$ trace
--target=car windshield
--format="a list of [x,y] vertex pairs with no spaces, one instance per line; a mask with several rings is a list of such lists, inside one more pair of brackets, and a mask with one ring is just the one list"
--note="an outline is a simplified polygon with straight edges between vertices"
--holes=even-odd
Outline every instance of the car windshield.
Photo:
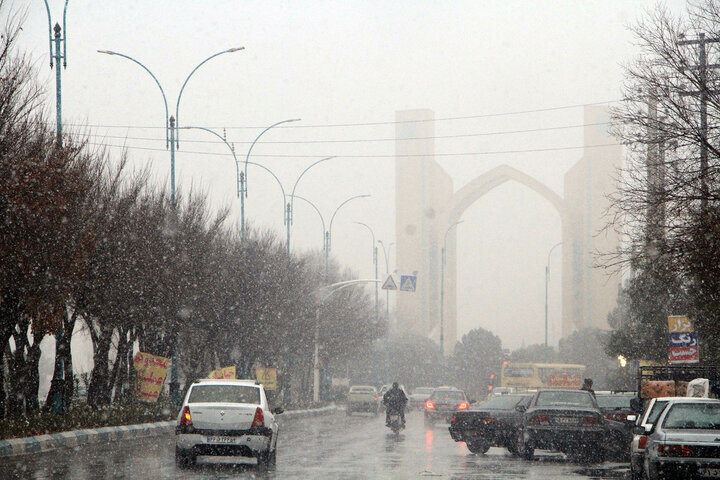
[[540,392],[536,402],[536,406],[564,406],[587,407],[594,407],[591,395],[587,392],[569,391],[550,391],[546,392]]
[[260,391],[258,387],[242,385],[195,385],[192,389],[187,403],[237,403],[260,404]]
[[484,409],[494,409],[511,410],[523,400],[524,396],[506,395],[500,395],[492,398],[483,403],[479,406]]
[[635,397],[628,395],[597,395],[596,398],[598,404],[600,408],[607,409],[629,409],[631,401]]
[[523,377],[525,378],[534,376],[534,369],[531,367],[507,367],[504,372],[504,377]]
[[461,401],[465,399],[463,392],[459,391],[433,391],[431,398],[435,400],[448,401]]
[[654,424],[657,420],[664,409],[668,402],[666,401],[655,401],[649,413],[645,422],[647,424]]
[[663,428],[668,429],[705,429],[720,430],[720,403],[679,403],[670,406],[663,423]]
[[432,394],[433,390],[432,388],[427,388],[422,387],[414,389],[413,392],[414,395],[426,395],[428,396]]

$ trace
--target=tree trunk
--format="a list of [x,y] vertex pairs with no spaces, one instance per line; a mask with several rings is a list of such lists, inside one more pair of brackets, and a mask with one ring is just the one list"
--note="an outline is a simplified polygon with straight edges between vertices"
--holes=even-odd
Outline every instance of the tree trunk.
[[28,347],[28,351],[26,363],[27,380],[25,384],[26,413],[29,415],[38,412],[39,408],[39,403],[38,394],[40,381],[39,376],[39,364],[41,356],[40,341],[44,335],[40,334],[33,334],[33,345]]
[[113,328],[101,326],[99,332],[95,330],[91,320],[85,320],[89,322],[89,328],[94,349],[93,356],[94,364],[88,388],[88,405],[95,407],[109,404],[110,395],[109,392],[109,352],[111,345]]
[[53,407],[54,398],[56,394],[60,394],[62,399],[62,405],[59,406],[62,413],[66,412],[69,407],[74,391],[74,377],[72,363],[71,341],[73,332],[77,317],[77,309],[71,315],[65,314],[63,319],[61,328],[56,336],[55,355],[54,370],[50,388],[45,403],[44,411],[50,411]]

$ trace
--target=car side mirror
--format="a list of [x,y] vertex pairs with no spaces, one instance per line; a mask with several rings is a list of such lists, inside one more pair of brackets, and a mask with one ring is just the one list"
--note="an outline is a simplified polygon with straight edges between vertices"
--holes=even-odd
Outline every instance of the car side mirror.
[[637,415],[627,415],[626,420],[627,422],[631,423],[635,423],[637,419]]
[[275,408],[274,408],[270,411],[274,414],[280,414],[284,413],[284,409],[281,407],[277,407]]
[[468,402],[471,404],[473,404],[477,403],[477,400],[476,399],[472,399]]
[[524,413],[527,409],[524,405],[516,405],[515,410],[520,413]]
[[639,426],[634,426],[632,430],[632,433],[635,435],[643,435],[646,433],[645,428],[641,425]]

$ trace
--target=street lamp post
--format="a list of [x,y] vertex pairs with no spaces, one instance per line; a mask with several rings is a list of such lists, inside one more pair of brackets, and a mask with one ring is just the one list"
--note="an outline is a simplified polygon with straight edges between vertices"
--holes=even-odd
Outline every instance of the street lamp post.
[[332,229],[333,222],[336,215],[341,208],[348,203],[353,200],[361,198],[366,198],[371,196],[368,194],[363,194],[359,195],[353,196],[344,201],[336,208],[331,217],[328,231],[326,233],[325,265],[326,273],[326,278],[327,280],[329,269],[329,254],[331,249]]
[[171,203],[175,206],[175,148],[179,146],[179,133],[175,139],[176,130],[179,126],[178,120],[179,116],[179,105],[182,94],[189,80],[196,71],[204,64],[213,58],[223,54],[244,50],[244,47],[235,47],[213,54],[198,64],[187,76],[181,88],[177,98],[175,116],[169,116],[169,112],[167,100],[164,89],[155,75],[143,64],[134,58],[127,55],[112,51],[106,50],[98,50],[98,53],[120,56],[129,60],[135,63],[145,70],[153,79],[159,88],[163,98],[165,109],[166,131],[166,149],[169,145],[171,156]]
[[[352,222],[354,223],[363,226],[368,229],[372,237],[373,252],[373,262],[375,269],[375,277],[378,281],[378,252],[377,245],[375,239],[375,235],[373,229],[368,225],[364,223],[360,222]],[[377,281],[375,284],[375,320],[377,325],[379,319],[379,284]]]
[[[294,185],[290,196],[290,200],[287,205],[286,214],[287,215],[286,222],[286,235],[287,233],[286,245],[287,255],[290,256],[290,246],[291,226],[293,222],[295,191],[299,182],[306,172],[316,165],[337,157],[331,156],[320,159],[314,162],[304,169],[298,177]],[[324,239],[322,243],[326,243]],[[323,237],[325,234],[323,230]]]
[[[60,62],[62,59],[63,69],[67,66],[66,43],[67,34],[66,25],[66,16],[68,0],[65,1],[63,13],[63,24],[62,29],[57,22],[53,28],[52,23],[49,3],[45,0],[48,19],[49,34],[50,66],[51,70],[55,64],[56,78],[56,139],[58,146],[62,146],[62,116],[61,75]],[[55,52],[53,55],[53,42],[55,45]],[[64,31],[65,37],[61,36]],[[62,54],[61,51],[61,44],[62,46]]]
[[[388,288],[386,291],[386,307],[387,329],[386,347],[385,352],[386,356],[385,367],[385,383],[389,383],[390,379],[389,377],[390,361],[390,323],[389,294],[390,292]],[[394,242],[389,243],[387,249],[381,239],[376,242],[381,246],[383,250],[386,268],[386,274],[389,278],[390,273],[389,269],[391,249],[394,244]]]
[[[159,88],[162,94],[165,110],[166,148],[170,146],[171,166],[171,203],[174,209],[176,204],[175,183],[175,151],[176,145],[179,149],[179,133],[176,140],[176,129],[180,126],[175,123],[179,116],[179,107],[182,94],[189,80],[196,71],[204,64],[213,58],[226,53],[230,53],[242,50],[245,47],[235,47],[214,54],[208,57],[197,65],[188,75],[183,83],[177,98],[175,116],[169,116],[169,112],[167,100],[164,89],[157,78],[149,68],[136,59],[124,54],[108,50],[98,50],[99,53],[123,57],[135,63],[145,70],[153,79]],[[171,400],[174,405],[178,406],[180,402],[179,380],[177,350],[177,339],[176,339],[171,362],[171,370],[170,393]]]
[[248,180],[247,167],[249,163],[249,158],[253,148],[262,135],[266,133],[269,130],[282,124],[300,121],[302,119],[288,119],[273,124],[267,127],[258,134],[251,144],[246,155],[245,163],[244,174],[240,176],[241,181],[240,186],[241,210],[241,240],[244,241],[246,234],[245,209],[245,198],[247,198],[247,182]]
[[461,220],[454,223],[448,227],[445,233],[441,255],[441,274],[440,317],[440,347],[441,355],[444,355],[444,282],[445,276],[446,254],[446,248],[447,236],[451,229],[464,221]]
[[544,336],[545,358],[545,362],[548,363],[548,295],[549,273],[549,267],[550,257],[555,248],[563,244],[559,242],[552,246],[548,254],[547,261],[545,269],[545,309]]

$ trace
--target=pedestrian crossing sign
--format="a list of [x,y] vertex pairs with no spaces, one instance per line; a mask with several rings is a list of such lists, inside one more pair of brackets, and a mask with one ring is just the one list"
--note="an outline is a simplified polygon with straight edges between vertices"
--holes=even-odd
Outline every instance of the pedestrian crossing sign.
[[392,276],[393,275],[389,275],[385,282],[383,284],[381,288],[387,290],[397,290],[397,285]]
[[416,291],[417,275],[401,275],[400,289],[401,291],[412,292]]

